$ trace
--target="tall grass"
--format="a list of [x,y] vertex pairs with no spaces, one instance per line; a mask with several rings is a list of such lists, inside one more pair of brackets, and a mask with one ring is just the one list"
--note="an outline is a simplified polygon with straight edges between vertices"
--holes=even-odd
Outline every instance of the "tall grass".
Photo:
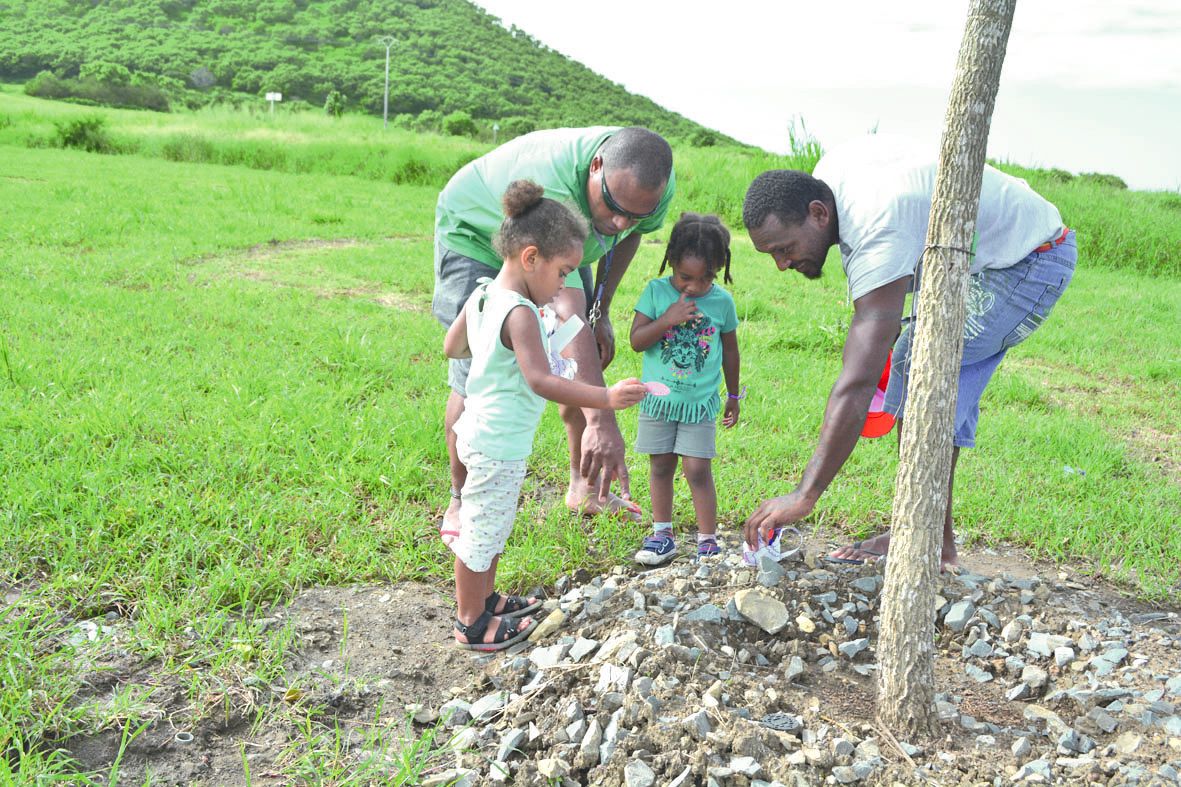
[[[397,128],[384,129],[373,117],[351,115],[335,118],[317,112],[281,113],[218,107],[168,115],[120,110],[98,110],[30,98],[7,90],[0,93],[0,143],[40,147],[61,146],[61,128],[101,118],[104,134],[100,142],[109,151],[179,162],[217,164],[292,173],[343,175],[393,183],[441,188],[458,168],[487,151],[491,145],[466,138],[415,133]],[[1002,162],[1000,168],[1023,177],[1060,208],[1067,223],[1077,230],[1083,264],[1111,269],[1131,269],[1157,276],[1181,277],[1181,194],[1133,192],[1112,187],[1102,178],[1063,178],[1061,171],[1028,169]],[[672,211],[690,210],[719,213],[733,229],[741,229],[741,201],[752,178],[769,168],[794,168],[811,171],[823,150],[800,118],[789,126],[790,154],[780,155],[746,147],[676,145],[675,152],[679,189]]]

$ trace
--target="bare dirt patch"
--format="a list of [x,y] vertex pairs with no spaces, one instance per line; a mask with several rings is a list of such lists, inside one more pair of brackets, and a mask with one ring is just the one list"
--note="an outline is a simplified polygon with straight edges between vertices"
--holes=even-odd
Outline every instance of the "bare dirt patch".
[[[375,283],[358,286],[332,286],[332,271],[322,268],[296,274],[283,264],[285,260],[326,252],[378,245],[379,241],[362,240],[353,238],[338,239],[274,240],[242,250],[199,257],[187,262],[189,266],[221,267],[219,275],[240,278],[273,286],[310,292],[321,298],[343,298],[368,300],[387,308],[426,314],[429,308],[429,296],[389,290]],[[404,235],[387,238],[382,240],[424,240],[421,236]],[[197,281],[197,274],[190,274],[190,283]]]

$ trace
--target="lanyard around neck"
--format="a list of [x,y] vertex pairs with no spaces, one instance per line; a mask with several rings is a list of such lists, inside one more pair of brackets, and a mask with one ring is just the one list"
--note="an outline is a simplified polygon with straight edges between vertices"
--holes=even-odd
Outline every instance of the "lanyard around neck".
[[618,239],[618,235],[614,236],[609,250],[603,237],[597,230],[592,229],[603,253],[605,262],[603,275],[595,291],[594,302],[588,313],[588,321],[593,331],[602,315],[601,303],[604,291],[604,285],[608,278],[613,256]]

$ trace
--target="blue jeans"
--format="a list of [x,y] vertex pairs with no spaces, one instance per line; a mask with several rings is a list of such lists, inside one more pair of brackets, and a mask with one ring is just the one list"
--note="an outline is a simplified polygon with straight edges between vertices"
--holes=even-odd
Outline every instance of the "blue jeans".
[[[964,346],[956,405],[954,446],[974,447],[981,395],[1007,350],[1023,341],[1044,322],[1073,276],[1077,259],[1075,233],[1071,230],[1062,243],[1045,252],[1034,252],[1009,268],[985,270],[970,277],[964,337]],[[889,382],[883,408],[901,419],[904,413],[913,327],[913,323],[905,325],[894,347]]]

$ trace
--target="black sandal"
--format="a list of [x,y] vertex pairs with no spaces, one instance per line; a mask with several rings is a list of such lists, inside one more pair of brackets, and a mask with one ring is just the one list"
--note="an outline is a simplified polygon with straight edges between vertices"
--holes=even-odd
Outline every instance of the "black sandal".
[[518,617],[536,610],[542,607],[543,603],[540,599],[530,604],[527,598],[513,595],[504,596],[504,609],[497,613],[496,607],[502,597],[498,592],[494,591],[485,601],[485,611],[493,615]]
[[469,626],[456,619],[454,628],[467,639],[466,643],[456,641],[457,645],[463,649],[487,652],[502,650],[526,638],[539,623],[533,620],[524,630],[517,629],[518,619],[505,616],[499,616],[500,621],[492,642],[484,642],[483,639],[487,628],[494,616],[485,611]]

